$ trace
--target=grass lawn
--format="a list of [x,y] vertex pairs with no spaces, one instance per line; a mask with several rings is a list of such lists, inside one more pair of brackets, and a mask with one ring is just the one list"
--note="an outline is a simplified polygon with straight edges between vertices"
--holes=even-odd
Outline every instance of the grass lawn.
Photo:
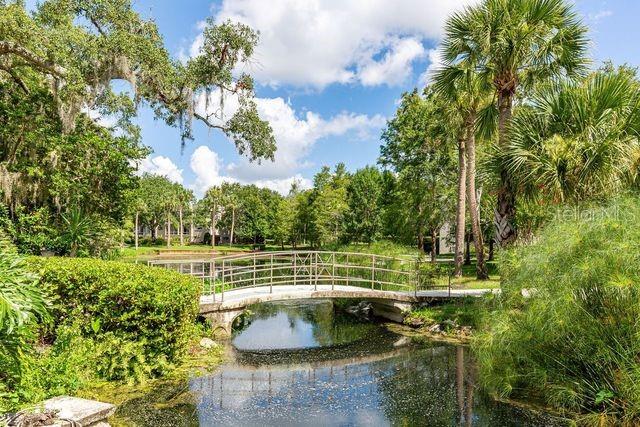
[[[498,272],[496,263],[493,261],[487,262],[487,266],[489,274],[489,280],[477,280],[476,277],[475,264],[472,259],[471,265],[463,265],[463,275],[459,278],[451,278],[451,286],[456,288],[471,289],[494,289],[500,287],[500,277]],[[447,286],[449,277],[445,275],[436,279],[436,286]],[[453,271],[453,262],[449,262],[445,264],[448,265],[451,271]]]
[[[132,246],[120,249],[120,255],[123,261],[144,261],[161,257],[171,257],[172,254],[178,257],[184,257],[193,254],[194,257],[202,257],[208,255],[213,251],[217,254],[224,255],[242,252],[251,252],[254,246],[250,244],[238,244],[230,245],[226,244],[216,245],[214,249],[210,245],[198,244],[191,245],[172,245],[168,247],[165,245],[141,246],[137,249]],[[277,251],[283,249],[278,245],[266,245],[265,250],[270,251]],[[285,250],[292,248],[285,246]]]

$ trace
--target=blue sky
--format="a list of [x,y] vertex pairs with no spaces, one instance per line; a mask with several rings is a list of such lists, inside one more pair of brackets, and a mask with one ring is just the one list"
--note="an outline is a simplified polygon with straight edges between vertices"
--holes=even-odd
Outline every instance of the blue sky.
[[[437,62],[437,46],[443,22],[448,13],[468,2],[455,0],[342,1],[334,0],[226,0],[212,3],[198,0],[166,1],[136,0],[135,7],[144,17],[152,17],[157,23],[169,50],[176,58],[187,57],[196,51],[202,22],[207,18],[240,20],[261,31],[261,40],[252,63],[245,68],[256,77],[260,113],[274,128],[279,147],[275,163],[251,164],[237,155],[233,144],[217,131],[209,131],[202,124],[195,122],[195,138],[182,150],[178,131],[154,120],[152,112],[143,107],[138,120],[142,128],[143,142],[155,151],[141,166],[143,170],[166,175],[201,194],[206,187],[228,180],[252,183],[286,192],[292,180],[297,178],[306,186],[321,166],[344,162],[350,171],[376,162],[379,151],[381,130],[387,118],[393,115],[397,100],[403,92],[421,84],[429,65]],[[640,30],[636,20],[640,13],[640,3],[630,0],[578,0],[575,7],[591,29],[592,53],[596,66],[603,60],[640,65]]]

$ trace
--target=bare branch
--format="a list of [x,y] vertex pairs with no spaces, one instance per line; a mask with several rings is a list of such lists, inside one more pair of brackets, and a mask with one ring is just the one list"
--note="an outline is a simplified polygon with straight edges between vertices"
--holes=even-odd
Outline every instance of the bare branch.
[[203,122],[204,124],[210,128],[213,128],[218,129],[224,132],[225,132],[229,129],[226,127],[221,125],[217,125],[213,123],[210,122],[207,117],[205,117],[199,114],[194,112],[194,117]]

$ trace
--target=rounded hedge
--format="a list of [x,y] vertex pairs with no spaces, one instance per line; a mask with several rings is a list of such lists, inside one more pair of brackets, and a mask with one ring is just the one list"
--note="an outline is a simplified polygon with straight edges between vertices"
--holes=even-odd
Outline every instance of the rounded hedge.
[[85,258],[52,258],[30,258],[31,268],[38,272],[41,286],[45,289],[53,303],[52,314],[56,329],[60,326],[70,326],[78,329],[83,337],[92,339],[95,344],[96,360],[100,361],[96,368],[101,377],[108,379],[118,379],[159,375],[169,365],[179,361],[186,352],[199,307],[200,283],[194,278],[171,271],[144,265]]

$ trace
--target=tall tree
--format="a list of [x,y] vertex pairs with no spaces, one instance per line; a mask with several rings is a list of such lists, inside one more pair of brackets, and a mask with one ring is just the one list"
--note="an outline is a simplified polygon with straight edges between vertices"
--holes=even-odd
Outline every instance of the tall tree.
[[230,221],[229,244],[233,246],[234,240],[234,236],[237,216],[239,205],[239,199],[238,194],[240,190],[240,184],[236,183],[228,183],[226,182],[221,185],[221,189],[223,197],[224,212],[226,216],[230,216]]
[[[564,0],[484,0],[479,5],[468,8],[450,17],[445,27],[445,35],[443,39],[443,59],[445,64],[474,70],[493,82],[498,112],[498,146],[502,149],[508,145],[507,128],[511,120],[514,101],[520,87],[528,88],[535,82],[563,75],[573,76],[584,71],[586,62],[585,55],[588,43],[586,27],[581,23],[571,4]],[[501,169],[500,174],[500,183],[497,194],[497,204],[495,212],[496,238],[501,245],[510,244],[516,237],[515,223],[516,195],[512,177],[507,169]]]
[[[28,84],[37,78],[39,87],[46,89],[54,99],[63,132],[68,133],[74,129],[78,115],[87,108],[119,116],[121,126],[130,131],[137,104],[144,102],[151,106],[156,115],[170,125],[180,126],[184,140],[192,137],[191,122],[194,117],[211,128],[220,130],[235,143],[239,152],[247,154],[250,159],[273,158],[275,143],[270,126],[258,116],[251,77],[246,74],[239,75],[233,71],[249,60],[258,41],[257,33],[244,24],[230,22],[216,23],[209,18],[203,31],[202,45],[197,54],[184,64],[170,57],[155,23],[141,18],[129,0],[45,0],[37,5],[33,13],[27,12],[23,1],[12,1],[0,3],[0,56],[3,65],[0,73],[7,75],[15,86],[28,90]],[[135,99],[116,93],[110,84],[117,79],[129,81]],[[224,98],[230,95],[238,98],[238,110],[229,116],[220,115]],[[209,108],[213,92],[218,94],[219,108]],[[205,99],[204,111],[196,106],[201,99]]]
[[141,178],[138,193],[145,209],[139,213],[143,224],[150,228],[151,236],[154,242],[157,238],[157,230],[162,223],[167,223],[170,207],[167,203],[173,196],[175,189],[174,184],[165,177],[146,173]]
[[223,195],[220,186],[214,186],[209,188],[206,192],[203,200],[210,214],[210,224],[211,246],[215,248],[215,241],[217,230],[217,223],[223,207]]
[[397,215],[406,223],[411,225],[412,239],[424,251],[425,236],[430,236],[432,240],[432,258],[435,262],[436,236],[443,224],[451,218],[452,203],[455,199],[452,193],[456,176],[454,163],[451,158],[451,141],[455,139],[450,131],[451,127],[447,121],[443,109],[447,106],[442,103],[442,98],[431,88],[426,88],[424,97],[419,95],[416,90],[404,94],[395,115],[387,124],[382,136],[385,143],[381,148],[380,163],[393,169],[398,175],[398,202],[401,208]]
[[352,175],[347,188],[347,202],[348,206],[346,230],[349,239],[355,241],[369,243],[373,242],[382,232],[382,210],[381,206],[382,186],[382,174],[378,169],[372,166],[368,166],[358,170]]
[[194,197],[193,192],[185,188],[181,184],[175,183],[176,200],[178,209],[179,233],[180,245],[184,245],[184,224],[183,219],[184,209],[189,207],[193,201]]
[[[491,127],[494,110],[489,96],[491,89],[489,82],[484,78],[476,73],[475,69],[461,66],[458,64],[445,67],[437,71],[434,80],[435,89],[450,102],[450,108],[446,110],[449,114],[457,117],[448,121],[459,125],[458,146],[458,160],[459,164],[458,181],[458,206],[456,228],[455,277],[462,276],[463,240],[465,236],[464,211],[465,193],[469,210],[476,256],[476,277],[481,280],[488,279],[488,274],[484,256],[484,241],[480,223],[480,212],[476,189],[476,132],[479,113],[482,118],[483,131],[487,134]],[[470,257],[468,249],[466,257]]]

